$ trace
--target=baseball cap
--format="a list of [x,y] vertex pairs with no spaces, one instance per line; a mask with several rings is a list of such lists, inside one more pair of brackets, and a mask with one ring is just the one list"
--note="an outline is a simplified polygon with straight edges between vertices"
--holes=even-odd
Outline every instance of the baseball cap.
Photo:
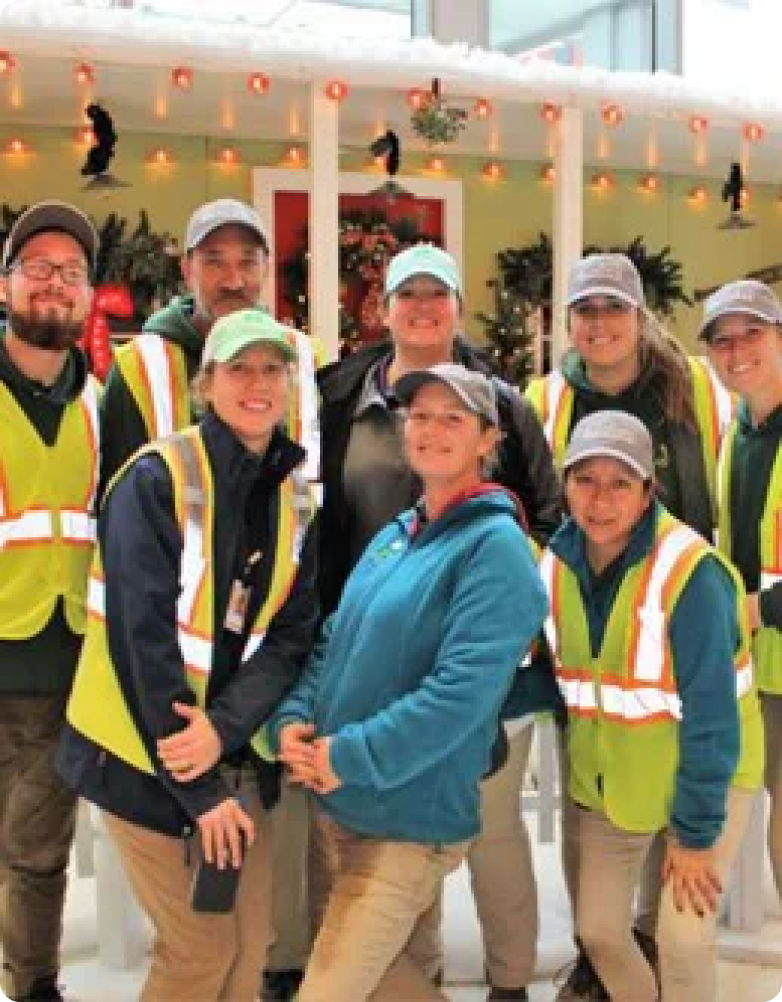
[[578,301],[594,295],[602,295],[615,297],[637,308],[644,307],[644,294],[640,274],[630,258],[621,253],[601,253],[588,255],[582,258],[572,266],[569,273],[566,305],[570,306]]
[[563,471],[584,459],[595,457],[607,457],[616,459],[626,464],[645,480],[653,480],[655,476],[654,453],[651,435],[644,424],[636,417],[623,411],[604,410],[595,412],[581,419],[575,426],[566,450],[563,466]]
[[7,267],[15,260],[23,245],[34,236],[42,232],[61,231],[72,237],[82,246],[91,269],[95,267],[98,249],[99,239],[94,227],[86,215],[74,206],[60,201],[48,200],[33,205],[18,217],[11,229],[4,244],[2,262],[3,267]]
[[468,370],[464,366],[452,363],[442,363],[428,369],[411,372],[401,377],[393,386],[394,394],[404,406],[410,404],[419,388],[428,383],[439,382],[449,387],[459,398],[467,409],[484,418],[493,425],[499,426],[496,392],[492,381],[480,372]]
[[207,236],[220,227],[231,224],[245,227],[254,233],[264,251],[268,253],[268,242],[265,231],[259,215],[252,207],[238,200],[230,198],[222,198],[203,204],[193,212],[187,226],[185,238],[185,251],[189,252],[198,246]]
[[717,318],[726,314],[738,313],[751,315],[771,324],[782,324],[782,307],[776,295],[770,287],[757,280],[744,279],[731,282],[722,286],[705,300],[703,317],[698,337],[709,340],[713,332],[712,325]]
[[261,344],[277,348],[287,360],[294,360],[297,356],[296,349],[288,339],[286,328],[279,324],[267,313],[259,309],[245,309],[228,314],[220,318],[214,323],[204,344],[201,360],[202,369],[211,362],[225,363],[234,358],[239,352],[252,345]]
[[423,275],[431,277],[439,281],[462,298],[462,282],[458,267],[453,257],[441,248],[429,243],[420,243],[395,255],[389,262],[385,277],[385,297],[392,295],[404,282],[417,275]]

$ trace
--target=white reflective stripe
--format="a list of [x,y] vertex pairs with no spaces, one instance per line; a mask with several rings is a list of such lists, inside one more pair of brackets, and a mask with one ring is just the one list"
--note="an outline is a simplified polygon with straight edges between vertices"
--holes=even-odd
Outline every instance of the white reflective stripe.
[[301,439],[299,443],[306,451],[306,458],[300,469],[308,480],[317,481],[320,475],[320,435],[317,388],[315,380],[315,356],[312,343],[309,336],[294,329],[289,329],[287,333],[292,334],[296,342],[298,373],[298,385],[297,404]]
[[266,631],[262,630],[250,634],[247,641],[241,659],[243,663],[250,659],[260,648],[265,640]]
[[638,610],[640,630],[635,658],[634,673],[637,680],[657,682],[662,678],[666,646],[665,639],[665,625],[666,619],[662,604],[663,590],[676,562],[688,546],[699,537],[689,526],[680,525],[668,533],[659,543],[643,600]]
[[180,622],[178,628],[178,640],[181,653],[186,665],[197,672],[207,674],[211,671],[212,657],[212,642],[208,639],[193,633]]
[[94,461],[94,477],[90,492],[89,507],[93,509],[100,472],[100,433],[99,410],[98,383],[91,375],[86,381],[81,398],[89,423],[95,448]]
[[102,580],[90,575],[88,583],[87,600],[87,610],[100,618],[105,620],[105,586]]
[[174,402],[171,395],[173,380],[168,353],[163,339],[157,335],[147,334],[135,338],[135,347],[139,351],[146,373],[151,392],[154,426],[152,438],[162,438],[174,433]]
[[636,722],[655,716],[666,715],[678,720],[682,718],[681,701],[677,694],[651,688],[641,688],[630,690],[614,685],[600,685],[600,698],[604,714],[624,719],[630,722]]
[[0,549],[12,543],[20,543],[38,540],[49,539],[53,538],[53,528],[51,516],[49,511],[29,511],[15,517],[3,518],[0,522]]
[[733,401],[729,392],[722,383],[707,356],[697,356],[704,367],[712,388],[717,409],[718,434],[721,440],[732,420],[734,413]]
[[577,678],[563,678],[557,675],[557,680],[564,700],[568,708],[576,712],[596,712],[597,708],[595,699],[594,686],[591,680],[585,680]]
[[554,590],[554,578],[555,558],[552,550],[544,549],[539,561],[539,572],[549,599],[550,612],[543,623],[544,631],[552,653],[556,657],[558,647],[556,625],[553,614]]
[[545,386],[546,404],[546,419],[544,425],[544,433],[550,447],[554,451],[554,444],[555,426],[560,404],[567,382],[559,370],[553,370],[546,378]]
[[[185,543],[182,554],[180,566],[180,592],[177,602],[177,618],[183,622],[189,622],[192,618],[194,605],[205,571],[206,563],[202,555],[203,550],[197,541],[192,540],[192,536],[196,534],[197,528],[193,520],[187,518],[185,524]],[[189,528],[191,539],[187,540]],[[203,536],[199,531],[198,535]]]
[[738,668],[736,674],[736,692],[739,699],[752,689],[754,677],[754,664],[750,658],[748,663]]
[[782,572],[761,571],[760,580],[760,586],[761,590],[766,590],[772,588],[773,586],[782,582]]
[[60,514],[61,535],[63,539],[94,542],[97,534],[96,530],[97,522],[95,518],[86,512],[69,510],[62,510]]

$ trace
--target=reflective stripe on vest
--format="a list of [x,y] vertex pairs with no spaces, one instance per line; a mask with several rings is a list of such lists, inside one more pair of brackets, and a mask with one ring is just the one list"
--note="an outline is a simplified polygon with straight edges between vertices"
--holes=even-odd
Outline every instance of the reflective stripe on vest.
[[147,388],[152,410],[153,427],[149,438],[161,438],[169,436],[176,430],[174,415],[174,376],[167,342],[158,335],[141,335],[132,342],[134,350],[139,354],[140,369]]
[[[670,611],[666,611],[666,596],[691,564],[691,558],[704,549],[703,539],[686,525],[673,521],[659,535],[647,560],[651,562],[642,578],[640,590],[632,603],[632,623],[633,635],[629,650],[628,677],[605,674],[596,682],[591,668],[567,667],[562,666],[557,626],[568,612],[562,609],[559,580],[564,566],[548,548],[541,559],[539,569],[549,597],[551,612],[544,626],[554,657],[557,679],[569,712],[578,716],[595,716],[599,708],[608,717],[631,724],[669,718],[681,720],[681,702],[677,693],[667,634]],[[752,659],[745,653],[736,657],[736,691],[739,698],[751,690],[753,682]]]
[[4,517],[0,519],[0,549],[16,545],[52,538],[53,534],[51,515],[48,510],[41,511],[28,511],[18,516]]
[[572,403],[573,397],[573,391],[570,385],[559,370],[555,370],[546,377],[544,389],[545,408],[544,433],[558,466],[561,462],[562,455],[567,441],[568,427],[562,428],[563,412],[568,402]]
[[306,450],[306,457],[301,469],[305,477],[311,481],[318,481],[320,474],[320,450],[321,446],[317,389],[315,379],[316,363],[316,346],[309,335],[289,327],[286,332],[286,337],[297,353],[298,381],[297,392],[292,400],[286,423],[288,435]]
[[[702,385],[707,390],[709,397],[709,407],[710,427],[708,428],[713,454],[716,458],[718,454],[720,443],[734,416],[734,402],[729,391],[725,388],[706,357],[702,356],[688,357],[693,378],[697,378],[697,368],[703,377]],[[708,429],[701,428],[702,433]]]

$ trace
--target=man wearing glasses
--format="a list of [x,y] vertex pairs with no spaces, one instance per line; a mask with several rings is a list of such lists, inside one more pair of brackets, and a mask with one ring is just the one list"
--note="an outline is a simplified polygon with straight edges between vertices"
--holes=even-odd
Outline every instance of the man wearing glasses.
[[0,941],[3,955],[2,988],[12,1000],[61,1000],[57,980],[67,864],[74,828],[76,799],[54,773],[53,758],[86,624],[86,587],[95,536],[94,500],[98,479],[97,385],[76,345],[92,298],[91,277],[99,242],[92,224],[80,211],[64,203],[50,201],[36,204],[20,216],[4,242],[1,281],[8,311],[5,330],[0,329]]

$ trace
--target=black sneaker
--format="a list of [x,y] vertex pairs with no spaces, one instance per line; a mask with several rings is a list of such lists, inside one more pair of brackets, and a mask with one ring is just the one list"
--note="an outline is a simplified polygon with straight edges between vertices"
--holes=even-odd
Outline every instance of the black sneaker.
[[37,979],[26,993],[20,996],[16,996],[15,1002],[65,1002],[65,998],[61,992],[57,982],[57,976],[45,976]]
[[486,1002],[501,1002],[502,999],[505,1002],[529,1002],[529,997],[526,987],[512,988],[508,988],[492,987],[487,997]]
[[261,993],[262,1002],[292,1002],[304,977],[304,970],[296,969],[288,970],[264,970],[263,975]]
[[[556,1002],[577,1002],[577,1000],[588,1000],[588,1002],[610,1002],[610,997],[595,970],[587,954],[579,944],[579,952],[575,961],[567,971],[566,979],[562,982],[556,997]],[[559,975],[555,979],[555,984],[559,979]]]

